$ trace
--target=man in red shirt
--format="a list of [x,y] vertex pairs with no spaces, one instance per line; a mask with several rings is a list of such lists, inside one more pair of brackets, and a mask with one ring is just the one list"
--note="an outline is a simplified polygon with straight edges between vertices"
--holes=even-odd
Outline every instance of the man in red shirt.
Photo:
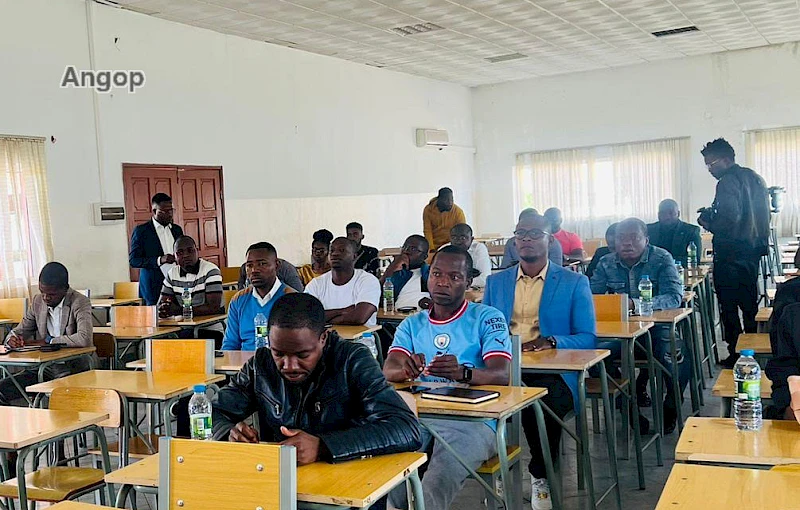
[[548,219],[552,226],[552,236],[559,241],[562,247],[565,260],[568,259],[584,259],[584,253],[582,241],[577,234],[563,230],[561,227],[563,220],[561,211],[557,208],[551,207],[544,212],[544,217]]

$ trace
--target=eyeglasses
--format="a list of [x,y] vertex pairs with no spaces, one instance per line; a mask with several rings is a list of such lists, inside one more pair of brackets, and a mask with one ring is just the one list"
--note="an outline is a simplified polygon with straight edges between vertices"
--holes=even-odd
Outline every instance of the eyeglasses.
[[622,243],[627,241],[636,242],[640,241],[645,237],[639,233],[634,233],[632,234],[618,234],[615,236],[617,242]]
[[464,241],[468,240],[472,236],[466,235],[450,235],[451,241]]
[[424,251],[414,246],[405,246],[402,248],[402,252],[407,253],[412,253],[410,254],[416,253],[420,253]]
[[525,230],[521,229],[514,232],[514,236],[520,240],[524,240],[525,238],[529,238],[533,240],[538,240],[551,234],[545,230],[537,229]]
[[719,159],[717,159],[711,162],[712,163],[707,163],[706,165],[709,169],[719,161],[721,160]]

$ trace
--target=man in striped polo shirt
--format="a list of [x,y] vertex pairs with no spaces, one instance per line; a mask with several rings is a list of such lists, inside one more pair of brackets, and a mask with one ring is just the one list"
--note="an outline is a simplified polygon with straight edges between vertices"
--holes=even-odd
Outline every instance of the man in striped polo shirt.
[[[199,257],[194,239],[188,236],[182,236],[175,240],[174,247],[176,263],[167,274],[163,284],[158,304],[159,316],[163,318],[182,315],[182,296],[184,289],[188,288],[192,295],[193,316],[214,315],[224,313],[222,305],[222,277],[219,268],[214,264]],[[224,331],[222,324],[218,323],[199,331],[200,338],[212,338],[221,343]]]

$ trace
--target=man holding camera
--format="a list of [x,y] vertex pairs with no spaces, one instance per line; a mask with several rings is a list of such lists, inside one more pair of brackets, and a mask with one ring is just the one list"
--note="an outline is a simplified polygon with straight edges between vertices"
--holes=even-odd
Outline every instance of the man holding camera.
[[740,309],[744,322],[744,332],[756,333],[755,317],[758,309],[758,293],[757,278],[760,258],[768,253],[770,214],[767,189],[764,180],[751,169],[736,165],[734,149],[726,140],[720,138],[707,144],[701,152],[708,170],[714,178],[718,180],[714,202],[711,207],[701,209],[698,223],[713,234],[714,264],[714,282],[720,305],[724,339],[729,349],[729,357],[720,363],[727,368],[732,368],[738,358],[736,351],[737,338],[742,331],[739,315]]

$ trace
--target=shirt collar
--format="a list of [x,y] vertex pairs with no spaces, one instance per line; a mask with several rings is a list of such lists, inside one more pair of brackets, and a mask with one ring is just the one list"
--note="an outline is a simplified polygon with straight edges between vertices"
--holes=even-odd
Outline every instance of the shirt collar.
[[267,295],[262,298],[254,287],[252,293],[255,298],[261,307],[265,306],[277,293],[280,288],[282,283],[277,277],[272,288]]
[[542,270],[536,275],[532,277],[525,275],[520,264],[518,268],[517,277],[516,279],[519,280],[524,278],[528,278],[539,279],[544,280],[547,272],[549,268],[549,260],[548,260]]
[[[649,259],[649,255],[653,246],[648,244],[639,260],[634,264],[631,268],[636,266],[636,265],[648,263]],[[614,259],[615,263],[622,266],[627,269],[630,269],[627,265],[622,262],[619,256],[616,252],[612,252],[614,253]]]
[[66,296],[59,302],[59,304],[54,307],[48,307],[48,310],[52,313],[59,312],[62,310],[64,301]]
[[154,225],[157,230],[169,228],[171,230],[172,225],[171,223],[166,226],[162,225],[154,218],[153,217],[152,221]]
[[188,274],[192,274],[196,275],[199,274],[200,269],[201,259],[198,259],[198,261],[195,266],[190,267],[188,271],[184,271],[184,269],[183,268],[179,266],[179,275],[182,277],[187,275]]

